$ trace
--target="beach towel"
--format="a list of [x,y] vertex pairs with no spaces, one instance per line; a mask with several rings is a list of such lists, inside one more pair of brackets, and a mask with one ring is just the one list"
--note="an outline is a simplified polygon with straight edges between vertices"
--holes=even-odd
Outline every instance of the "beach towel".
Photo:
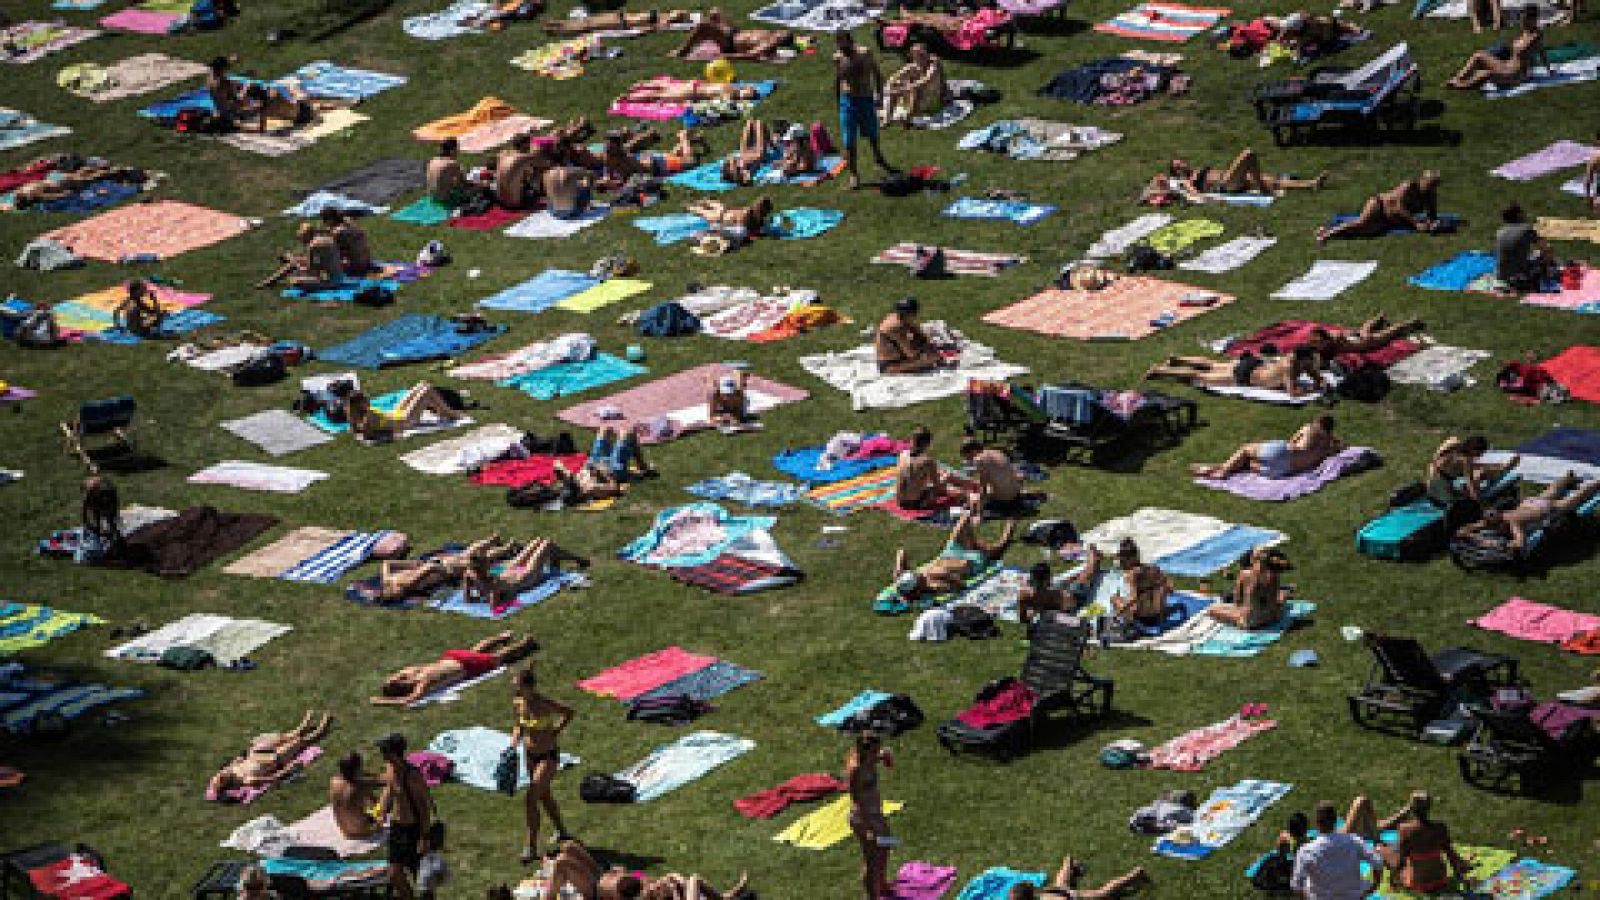
[[1447,392],[1476,384],[1475,380],[1466,373],[1479,362],[1492,356],[1488,351],[1436,344],[1423,347],[1420,351],[1399,361],[1387,370],[1392,383],[1420,385],[1436,391]]
[[461,588],[429,598],[427,605],[442,612],[452,612],[478,619],[502,619],[544,602],[569,587],[589,587],[589,576],[576,572],[546,572],[537,585],[524,588],[509,600],[492,604],[467,599],[467,592]]
[[991,347],[964,339],[951,367],[923,374],[887,374],[879,372],[874,348],[868,344],[844,352],[804,356],[799,359],[801,367],[833,387],[850,394],[854,410],[903,407],[921,402],[964,394],[971,380],[1002,381],[1027,372],[1028,368],[999,360]]
[[[39,716],[49,714],[72,720],[91,710],[115,703],[144,696],[145,692],[138,689],[109,687],[98,683],[83,683],[48,671],[30,670],[19,662],[0,666],[0,728],[13,734],[27,734]],[[10,618],[5,611],[14,604],[0,605],[0,623]],[[5,633],[5,624],[0,624],[0,635]]]
[[518,115],[518,110],[498,97],[484,96],[466,111],[446,116],[423,124],[413,129],[412,134],[418,141],[438,142],[450,137],[458,138],[483,125]]
[[28,64],[99,35],[97,30],[68,26],[61,22],[26,21],[14,25],[0,26],[0,44],[6,48],[0,54],[0,61],[16,64]]
[[273,409],[239,419],[221,422],[222,428],[255,445],[270,455],[283,456],[331,441],[332,437],[303,421],[288,411]]
[[[510,734],[481,726],[473,726],[465,728],[448,730],[435,736],[428,745],[428,751],[439,754],[449,759],[453,763],[449,780],[487,791],[497,791],[496,769],[503,753],[512,746]],[[530,782],[524,753],[517,753],[519,764],[518,789],[526,788]],[[559,762],[559,767],[564,769],[580,763],[578,758],[562,753]]]
[[317,218],[327,209],[334,209],[349,215],[381,215],[389,212],[391,207],[371,204],[343,194],[324,191],[317,191],[307,195],[304,199],[282,211],[282,215],[306,218]]
[[1081,340],[1136,340],[1233,302],[1234,296],[1179,283],[1143,276],[1124,276],[1099,291],[1048,289],[1020,302],[985,314],[982,320],[990,324]]
[[708,500],[729,501],[751,506],[766,507],[776,507],[788,505],[799,500],[802,494],[802,487],[791,483],[756,480],[744,472],[733,472],[727,475],[707,478],[684,487],[685,491]]
[[1003,253],[987,253],[968,251],[947,247],[935,248],[910,242],[903,242],[894,245],[877,254],[870,262],[877,264],[891,264],[913,268],[919,262],[919,251],[937,249],[945,255],[946,271],[954,275],[965,275],[993,277],[1010,268],[1028,261],[1026,256]]
[[752,819],[770,819],[794,803],[814,800],[847,790],[847,785],[834,776],[826,773],[807,773],[794,776],[778,785],[735,800],[733,805],[740,814]]
[[235,803],[241,805],[249,805],[275,787],[297,778],[312,764],[324,754],[320,746],[313,745],[305,748],[274,776],[270,782],[246,786],[242,785],[225,789],[219,793],[208,788],[204,798],[209,801]]
[[505,289],[478,302],[478,308],[533,313],[541,312],[572,296],[599,285],[601,281],[586,274],[558,269],[549,269],[530,279]]
[[519,135],[542,131],[554,124],[553,120],[517,113],[474,126],[457,137],[459,150],[466,153],[487,153],[500,147]]
[[497,206],[481,213],[459,214],[449,219],[446,224],[453,228],[477,231],[492,231],[518,222],[530,214],[526,211],[505,209]]
[[218,136],[218,141],[240,150],[270,157],[279,157],[305,149],[324,137],[340,133],[370,118],[351,109],[335,108],[319,111],[313,121],[305,126],[288,123],[275,124],[270,121],[267,132],[239,131]]
[[1523,305],[1560,309],[1591,314],[1600,313],[1600,270],[1586,265],[1583,269],[1578,287],[1570,289],[1563,286],[1558,291],[1526,294],[1520,299]]
[[275,578],[351,536],[355,532],[307,526],[294,529],[269,545],[237,559],[221,570],[226,574],[252,577]]
[[686,696],[700,702],[709,702],[742,686],[758,681],[763,677],[761,673],[723,660],[717,660],[709,665],[683,675],[635,697],[634,702],[659,700],[669,697]]
[[558,363],[535,371],[517,374],[498,381],[499,386],[515,388],[536,399],[547,400],[570,395],[648,373],[646,368],[609,354],[599,353],[594,358],[580,362]]
[[290,845],[324,848],[331,850],[341,858],[365,856],[376,853],[386,846],[387,833],[381,829],[370,838],[346,838],[338,827],[331,806],[324,806],[302,819],[286,826]]
[[1246,719],[1236,714],[1224,720],[1183,733],[1150,750],[1148,767],[1152,768],[1191,772],[1201,771],[1212,760],[1249,739],[1277,726],[1277,722],[1269,719],[1252,718]]
[[941,900],[954,885],[957,875],[956,866],[941,866],[919,861],[913,861],[902,864],[886,896],[890,900]]
[[[1152,848],[1156,853],[1178,859],[1193,860],[1203,859],[1230,842],[1258,819],[1274,804],[1292,789],[1292,784],[1246,779],[1234,785],[1215,789],[1204,804],[1198,808],[1192,825],[1182,827],[1172,835],[1157,838]],[[1176,838],[1192,835],[1193,843],[1182,843]]]
[[[1456,850],[1468,864],[1463,880],[1469,886],[1478,886],[1512,863],[1517,858],[1513,852],[1498,848],[1457,844]],[[1387,880],[1383,889],[1372,895],[1375,900],[1425,900],[1438,894],[1420,894],[1394,886],[1392,878]],[[1508,895],[1473,893],[1480,897],[1504,897],[1508,900],[1522,896],[1514,891]],[[1371,874],[1367,864],[1363,864],[1363,877],[1370,878]]]
[[1206,250],[1194,257],[1177,263],[1180,269],[1218,274],[1234,270],[1250,262],[1262,252],[1275,244],[1278,240],[1273,237],[1239,237]]
[[[1341,326],[1316,321],[1298,320],[1283,320],[1262,327],[1252,334],[1230,341],[1225,350],[1226,355],[1236,357],[1249,353],[1262,354],[1268,344],[1275,346],[1280,353],[1288,353],[1310,341],[1314,330],[1320,328],[1333,332],[1345,331]],[[1387,368],[1417,352],[1422,345],[1413,340],[1395,340],[1373,351],[1341,354],[1336,358],[1340,364],[1352,370],[1367,363]]]
[[276,524],[278,520],[269,515],[223,513],[209,506],[199,506],[186,509],[173,516],[146,526],[126,536],[125,553],[109,565],[141,569],[150,574],[173,578],[186,576],[209,563],[238,551]]
[[1277,545],[1289,540],[1282,532],[1245,525],[1231,525],[1228,529],[1176,551],[1156,557],[1154,561],[1166,574],[1182,577],[1204,577],[1215,573],[1237,562],[1257,547]]
[[815,186],[839,173],[844,167],[844,160],[838,155],[828,155],[820,158],[812,171],[795,174],[784,174],[776,162],[768,163],[755,173],[753,180],[755,185]]
[[425,187],[426,161],[419,159],[381,158],[319,185],[307,193],[332,193],[373,205],[384,204],[399,196]]
[[481,32],[480,28],[463,24],[468,21],[473,21],[493,10],[493,4],[484,0],[459,0],[444,9],[431,13],[407,17],[402,22],[402,28],[406,34],[414,38],[435,41]]
[[[997,619],[1017,621],[1016,603],[1019,591],[1025,581],[1025,575],[1018,570],[1008,568],[997,562],[989,562],[969,574],[957,588],[942,594],[929,594],[918,598],[915,604],[908,603],[892,583],[881,588],[873,598],[872,609],[876,614],[893,615],[955,605],[968,605],[981,607]],[[914,640],[937,639],[937,633],[930,635],[924,633],[925,624],[920,619],[913,627],[910,638]]]
[[767,529],[755,529],[729,543],[711,560],[702,564],[672,567],[666,570],[673,581],[727,595],[742,595],[790,586],[798,582],[803,574],[783,552]]
[[1316,492],[1339,478],[1375,467],[1381,461],[1374,450],[1364,447],[1349,447],[1324,460],[1316,468],[1284,478],[1271,478],[1249,471],[1237,473],[1225,479],[1195,478],[1194,482],[1202,486],[1231,493],[1250,499],[1279,502],[1296,499]]
[[[611,115],[662,121],[682,118],[686,120],[693,118],[691,104],[632,99],[646,84],[689,85],[690,81],[662,75],[634,84],[610,105],[609,111]],[[756,93],[755,101],[738,101],[739,107],[750,107],[769,96],[776,88],[778,83],[775,79],[755,82],[737,82],[740,88],[753,88]]]
[[1581,175],[1568,180],[1562,184],[1561,189],[1564,193],[1579,197],[1588,197],[1588,189],[1584,179]]
[[409,81],[406,77],[357,68],[346,67],[327,61],[315,61],[301,66],[281,81],[295,87],[314,98],[358,103],[385,91],[402,86]]
[[394,533],[386,530],[367,532],[353,532],[301,561],[278,576],[282,580],[318,584],[333,584],[346,574],[366,561],[378,543]]
[[35,213],[48,212],[81,214],[91,212],[124,202],[136,196],[143,190],[143,186],[114,179],[103,179],[87,185],[68,195],[26,206],[25,211]]
[[161,200],[150,203],[124,206],[46,233],[41,237],[61,244],[80,257],[110,262],[136,257],[163,260],[233,237],[249,229],[249,222],[235,215],[172,200]]
[[896,464],[897,456],[893,453],[835,460],[828,468],[820,468],[821,460],[826,450],[826,444],[809,447],[780,451],[773,456],[772,465],[779,471],[797,480],[815,485],[836,483],[849,480],[885,467],[892,468]]
[[700,670],[717,662],[716,657],[694,654],[674,645],[607,669],[577,683],[579,688],[589,692],[622,700],[630,700],[686,675]]
[[179,12],[146,9],[135,6],[124,9],[100,19],[99,24],[106,28],[138,34],[163,36],[169,34],[184,17]]
[[[1535,223],[1535,229],[1540,236],[1550,241],[1587,241],[1593,243],[1600,243],[1600,220],[1587,219],[1555,218],[1540,216]],[[1585,196],[1581,189],[1576,192],[1579,196]]]
[[1046,873],[1021,871],[1003,867],[990,867],[972,879],[957,896],[956,900],[1008,900],[1012,887],[1019,883],[1027,883],[1039,888],[1046,883]]
[[481,331],[465,332],[455,323],[442,317],[417,314],[408,314],[385,324],[376,326],[348,341],[318,351],[318,358],[331,363],[355,366],[361,368],[376,368],[454,356],[487,342],[505,331],[505,326],[491,326]]
[[881,13],[880,9],[868,6],[857,0],[776,0],[749,14],[749,18],[791,29],[832,32],[855,29],[872,24]]
[[472,474],[470,479],[474,484],[519,487],[535,484],[552,484],[556,481],[555,466],[557,461],[570,472],[576,471],[586,463],[588,455],[581,453],[559,455],[537,454],[524,459],[506,459],[487,464]]
[[1501,178],[1517,181],[1529,181],[1566,169],[1584,165],[1599,152],[1600,148],[1568,140],[1558,140],[1540,150],[1518,158],[1492,170],[1491,174]]
[[667,183],[674,186],[705,192],[722,192],[732,190],[740,186],[734,182],[726,180],[723,176],[723,160],[715,160],[666,177]]
[[523,431],[512,426],[503,424],[491,424],[476,428],[459,436],[434,443],[401,456],[400,461],[417,471],[433,475],[454,475],[465,474],[486,463],[520,452]]
[[561,219],[544,210],[529,215],[503,232],[506,236],[529,239],[543,239],[566,238],[603,221],[610,215],[611,207],[598,203],[576,219]]
[[1522,640],[1559,644],[1577,635],[1600,627],[1600,616],[1527,600],[1520,597],[1513,597],[1479,617],[1468,620],[1468,624],[1487,630],[1499,632]]
[[770,530],[777,520],[769,516],[734,516],[718,504],[706,502],[697,502],[681,506],[664,509],[657,514],[650,530],[618,551],[617,557],[643,565],[665,567],[680,567],[706,564],[728,550],[730,546],[754,532]]
[[1090,247],[1084,257],[1088,260],[1104,260],[1118,257],[1135,244],[1169,224],[1173,221],[1173,217],[1165,213],[1147,213],[1124,225],[1110,230],[1101,235]]
[[289,857],[269,857],[260,860],[260,865],[269,877],[280,875],[304,879],[312,892],[330,892],[351,884],[372,883],[383,884],[387,878],[387,865],[383,860],[360,861],[341,861],[304,859]]
[[807,490],[804,496],[806,500],[838,514],[845,514],[860,509],[879,505],[893,498],[897,472],[894,459],[890,459],[886,465],[868,470],[857,476],[829,482]]
[[1197,7],[1168,2],[1146,2],[1129,11],[1120,14],[1109,21],[1093,26],[1096,31],[1130,38],[1168,42],[1182,42],[1214,26],[1232,10],[1225,8]]
[[1163,226],[1146,236],[1140,243],[1148,246],[1166,256],[1179,256],[1199,242],[1223,234],[1225,230],[1222,224],[1213,220],[1202,218],[1190,218],[1175,221]]
[[1342,261],[1320,260],[1315,262],[1308,272],[1285,285],[1271,295],[1276,299],[1329,300],[1369,277],[1378,267],[1377,261]]
[[1562,385],[1567,388],[1574,398],[1600,404],[1600,347],[1586,346],[1571,346],[1555,356],[1539,364]]
[[0,602],[0,658],[11,656],[22,650],[42,646],[50,641],[89,626],[103,624],[105,620],[95,615],[58,610],[48,606],[25,604],[13,602]]
[[39,141],[72,133],[72,128],[43,123],[26,114],[11,108],[0,106],[0,150],[9,150]]
[[885,692],[873,690],[864,690],[833,711],[817,717],[817,724],[831,728],[838,728],[859,713],[867,711],[893,696]]
[[1094,126],[1084,126],[1033,118],[1005,119],[970,132],[957,142],[958,148],[999,153],[1020,161],[1071,161],[1085,153],[1120,142],[1124,135]]
[[[578,426],[597,429],[609,426],[624,431],[637,425],[663,419],[671,426],[663,432],[651,428],[639,439],[646,444],[662,443],[711,426],[706,418],[705,395],[707,383],[727,369],[713,362],[681,372],[602,398],[566,408],[557,414],[558,419]],[[749,379],[746,390],[752,413],[760,413],[807,398],[808,392],[755,375]]]
[[1482,90],[1485,96],[1491,99],[1518,97],[1540,89],[1591,82],[1600,77],[1600,55],[1556,63],[1552,62],[1549,69],[1539,68],[1531,70],[1526,79],[1514,87],[1504,88],[1485,83]]
[[146,53],[113,63],[100,70],[96,79],[84,83],[85,87],[68,87],[72,92],[97,104],[119,100],[155,91],[187,80],[206,76],[208,69],[200,63],[171,57],[160,53]]
[[592,312],[605,306],[649,291],[653,286],[650,282],[629,278],[610,278],[578,293],[567,296],[555,304],[557,308],[573,312]]
[[[1453,233],[1460,227],[1461,221],[1459,216],[1452,214],[1441,214],[1434,220],[1435,224],[1433,230],[1427,233],[1436,235]],[[1331,228],[1357,220],[1360,215],[1355,213],[1336,213],[1327,220],[1326,226]],[[1380,236],[1399,236],[1420,234],[1417,230],[1408,226],[1395,226]]]
[[1142,560],[1151,561],[1194,545],[1223,533],[1231,527],[1229,523],[1212,517],[1165,509],[1144,507],[1129,515],[1108,520],[1081,534],[1081,540],[1085,546],[1095,546],[1108,555],[1114,555],[1122,538],[1132,538],[1139,548]]
[[[826,849],[843,841],[853,835],[849,820],[853,803],[850,797],[844,796],[835,799],[795,821],[775,836],[773,840],[800,848],[818,850]],[[902,801],[882,801],[881,810],[884,817],[891,816],[904,808]]]
[[178,646],[196,647],[210,652],[218,664],[224,666],[246,656],[275,638],[292,631],[290,626],[257,620],[231,618],[212,614],[194,613],[103,652],[108,658],[147,663],[157,663],[165,651]]
[[1119,646],[1154,650],[1176,656],[1204,656],[1234,658],[1250,658],[1258,655],[1315,612],[1316,604],[1306,601],[1291,601],[1277,622],[1255,629],[1247,630],[1224,624],[1206,615],[1197,614],[1169,629]]
[[1479,891],[1493,897],[1540,900],[1566,888],[1578,874],[1574,869],[1550,864],[1532,859],[1522,859],[1501,869],[1478,885]]
[[789,297],[765,297],[705,316],[699,319],[702,332],[711,336],[732,340],[744,340],[755,334],[777,326],[788,314],[793,305]]
[[312,485],[329,477],[328,473],[316,470],[301,469],[234,460],[227,460],[205,468],[191,475],[187,480],[191,484],[226,485],[243,489],[281,493],[300,493]]
[[[1522,456],[1524,465],[1518,467],[1517,472],[1525,478],[1531,477],[1526,472],[1529,462],[1535,460],[1550,460],[1549,470],[1564,466],[1577,469],[1582,477],[1596,477],[1585,472],[1600,465],[1600,432],[1565,426],[1559,426],[1518,446],[1515,451]],[[1554,481],[1554,477],[1536,478],[1541,481]]]
[[989,200],[971,197],[959,197],[946,206],[942,214],[950,218],[1007,221],[1020,225],[1032,225],[1051,214],[1058,208],[1054,205],[1038,204],[1016,201]]
[[391,214],[392,220],[427,226],[433,226],[446,223],[454,211],[431,196],[425,196]]
[[635,786],[635,802],[641,803],[655,799],[705,775],[714,769],[744,754],[756,746],[754,741],[710,731],[699,731],[685,736],[672,743],[658,747],[641,761],[616,773],[616,777]]

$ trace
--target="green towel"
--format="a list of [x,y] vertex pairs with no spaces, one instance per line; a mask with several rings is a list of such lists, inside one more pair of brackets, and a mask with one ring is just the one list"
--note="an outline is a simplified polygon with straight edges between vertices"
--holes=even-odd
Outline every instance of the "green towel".
[[[1457,851],[1471,863],[1466,877],[1469,884],[1476,885],[1493,875],[1516,859],[1516,854],[1509,851],[1496,848],[1463,845],[1457,847]],[[1387,882],[1377,896],[1383,900],[1423,900],[1425,895],[1418,894],[1398,888]]]
[[426,196],[392,214],[391,218],[397,221],[409,222],[429,226],[442,224],[450,218],[451,210],[430,196]]

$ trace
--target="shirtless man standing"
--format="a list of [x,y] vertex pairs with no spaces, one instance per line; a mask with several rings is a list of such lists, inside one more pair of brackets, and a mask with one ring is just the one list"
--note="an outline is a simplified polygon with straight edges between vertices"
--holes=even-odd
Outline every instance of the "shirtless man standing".
[[917,319],[920,307],[916,298],[906,297],[896,302],[893,311],[880,322],[874,334],[874,343],[878,370],[886,374],[918,374],[942,367],[945,363]]
[[1241,472],[1252,471],[1268,478],[1281,479],[1316,468],[1324,461],[1342,451],[1345,445],[1334,433],[1335,421],[1331,415],[1321,414],[1295,432],[1288,441],[1274,440],[1245,444],[1220,465],[1195,464],[1191,466],[1191,473],[1199,478],[1224,479]]
[[1355,237],[1376,237],[1398,228],[1408,228],[1420,233],[1430,233],[1438,230],[1438,188],[1442,179],[1437,171],[1427,169],[1417,178],[1405,180],[1388,191],[1370,197],[1356,218],[1336,226],[1323,226],[1316,231],[1316,239],[1319,243],[1336,238]]
[[[389,826],[388,862],[392,895],[400,900],[413,900],[417,895],[413,887],[422,860],[433,848],[430,841],[433,812],[433,803],[426,780],[406,759],[406,742],[402,734],[391,733],[375,741],[385,763],[384,779],[385,787],[379,802],[380,813],[387,815]],[[426,892],[423,897],[431,897],[431,892]]]
[[834,56],[836,71],[835,84],[841,127],[841,141],[850,174],[848,185],[853,190],[860,186],[857,149],[861,137],[868,139],[878,167],[892,174],[897,171],[883,156],[879,143],[879,119],[877,102],[884,92],[885,79],[875,57],[870,50],[858,47],[851,32],[841,31],[836,34],[837,51]]

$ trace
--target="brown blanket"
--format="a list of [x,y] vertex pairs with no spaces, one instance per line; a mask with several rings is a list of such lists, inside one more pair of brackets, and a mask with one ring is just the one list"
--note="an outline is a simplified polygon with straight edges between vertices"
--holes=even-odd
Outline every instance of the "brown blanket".
[[223,513],[209,506],[187,508],[175,516],[141,528],[126,537],[126,553],[114,565],[139,569],[165,577],[184,577],[205,565],[240,549],[278,523],[276,516]]

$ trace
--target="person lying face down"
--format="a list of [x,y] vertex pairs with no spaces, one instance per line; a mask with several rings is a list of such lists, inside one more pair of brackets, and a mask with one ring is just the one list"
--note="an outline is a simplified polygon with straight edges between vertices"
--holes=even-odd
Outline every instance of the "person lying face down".
[[1295,348],[1289,356],[1260,356],[1249,352],[1236,359],[1214,359],[1206,357],[1171,356],[1146,371],[1145,379],[1169,379],[1200,387],[1246,387],[1281,391],[1292,397],[1299,397],[1309,392],[1301,380],[1308,380],[1314,385],[1320,383],[1317,353],[1307,344]]
[[207,788],[207,798],[221,800],[228,793],[239,789],[265,787],[274,784],[290,772],[302,753],[322,740],[331,729],[332,715],[324,712],[319,720],[312,711],[308,711],[298,726],[288,733],[265,733],[253,739],[246,753],[231,760],[211,778]]

